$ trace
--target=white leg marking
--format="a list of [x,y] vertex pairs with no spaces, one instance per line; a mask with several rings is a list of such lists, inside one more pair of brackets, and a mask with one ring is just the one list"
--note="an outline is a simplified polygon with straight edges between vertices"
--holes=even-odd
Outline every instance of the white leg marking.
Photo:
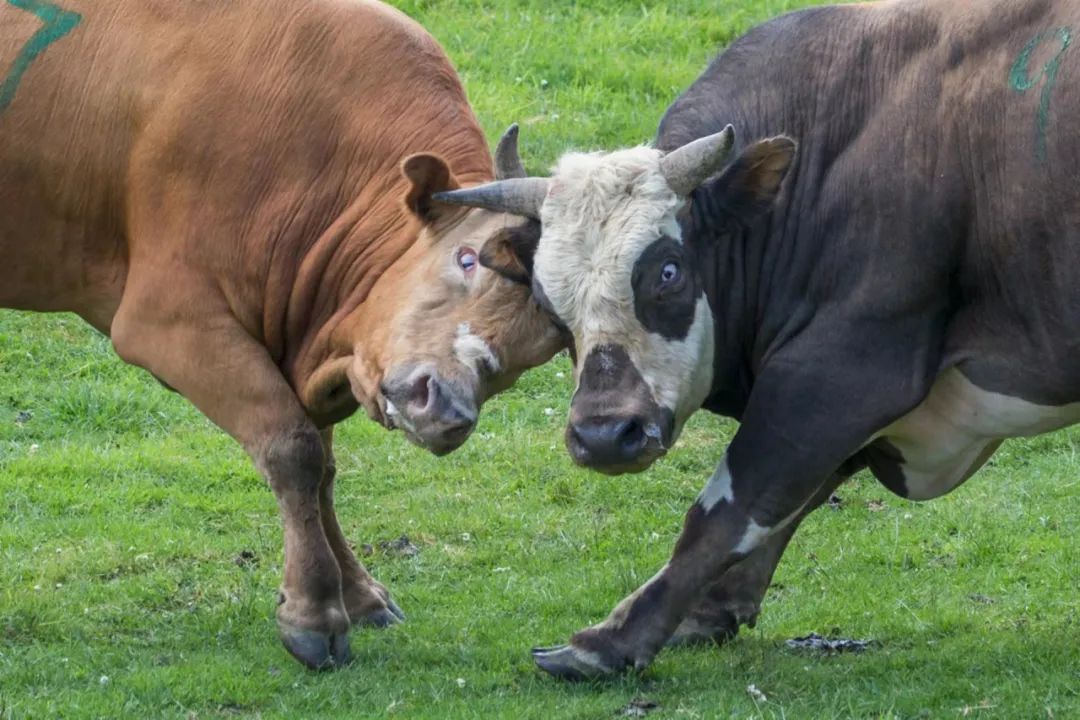
[[772,527],[764,527],[756,523],[753,519],[749,519],[747,528],[742,538],[734,550],[735,553],[748,553],[753,551],[769,537],[786,527],[805,509],[806,503]]
[[478,336],[472,333],[469,323],[463,322],[457,327],[457,334],[454,344],[454,354],[461,363],[478,372],[484,369],[492,373],[498,373],[501,367],[498,357],[487,342]]
[[734,503],[734,498],[731,475],[727,459],[725,454],[713,475],[696,500],[705,512],[709,513],[716,504],[722,500],[730,504]]
[[742,538],[734,550],[735,553],[742,554],[748,554],[762,544],[777,528],[769,528],[759,525],[751,519]]

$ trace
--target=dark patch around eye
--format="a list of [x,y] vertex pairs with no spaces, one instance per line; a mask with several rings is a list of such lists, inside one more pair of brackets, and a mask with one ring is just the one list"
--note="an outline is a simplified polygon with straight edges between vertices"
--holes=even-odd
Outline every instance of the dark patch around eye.
[[[648,332],[658,334],[668,340],[682,340],[686,338],[693,321],[696,302],[701,293],[699,280],[691,265],[692,261],[681,244],[670,237],[661,237],[645,249],[635,263],[632,273],[632,283],[635,315]],[[680,267],[680,276],[675,282],[665,286],[661,280],[662,268],[669,262],[676,262]]]

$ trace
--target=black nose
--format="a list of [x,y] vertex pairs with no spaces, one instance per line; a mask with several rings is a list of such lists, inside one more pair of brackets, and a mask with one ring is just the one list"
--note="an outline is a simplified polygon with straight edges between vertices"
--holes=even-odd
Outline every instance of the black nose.
[[608,417],[597,417],[573,423],[568,428],[568,443],[575,460],[583,465],[599,467],[632,463],[637,460],[645,449],[648,441],[643,420],[637,417],[624,418]]

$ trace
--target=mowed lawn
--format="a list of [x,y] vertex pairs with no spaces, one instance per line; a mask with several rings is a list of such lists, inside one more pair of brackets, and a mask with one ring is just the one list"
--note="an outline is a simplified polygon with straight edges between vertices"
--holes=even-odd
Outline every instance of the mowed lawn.
[[[437,460],[359,416],[340,426],[338,504],[342,524],[377,577],[389,585],[410,621],[389,631],[357,630],[351,638],[356,661],[346,670],[315,675],[292,661],[277,641],[273,617],[281,564],[281,536],[275,501],[240,449],[181,399],[115,358],[108,342],[73,318],[0,312],[0,719],[208,717],[615,718],[637,697],[658,703],[650,718],[1080,718],[1080,456],[1080,431],[1008,443],[975,479],[948,497],[924,505],[902,501],[863,475],[840,490],[841,505],[820,510],[805,523],[780,567],[759,625],[725,647],[666,651],[647,672],[596,684],[565,685],[537,673],[527,652],[531,645],[560,642],[607,611],[665,562],[684,515],[735,429],[732,423],[701,415],[693,420],[676,451],[644,475],[610,478],[573,468],[561,442],[571,383],[566,357],[527,375],[515,389],[489,403],[478,431],[459,453]],[[609,148],[648,141],[664,109],[722,46],[749,26],[802,3],[761,0],[646,2],[547,0],[416,0],[398,3],[437,35],[456,62],[491,139],[513,120],[522,122],[522,148],[530,171],[543,172],[564,148]],[[784,640],[811,632],[874,640],[872,649],[861,655],[819,656],[789,650]],[[419,549],[410,557],[379,545],[404,535]]]

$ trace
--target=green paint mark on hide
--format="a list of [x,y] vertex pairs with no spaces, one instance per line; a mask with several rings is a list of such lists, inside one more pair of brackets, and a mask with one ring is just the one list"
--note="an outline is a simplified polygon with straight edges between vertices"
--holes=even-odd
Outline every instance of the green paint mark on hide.
[[[1062,27],[1041,32],[1030,40],[1017,57],[1009,72],[1009,81],[1012,88],[1019,92],[1025,92],[1043,81],[1036,123],[1035,151],[1039,160],[1046,160],[1047,144],[1046,135],[1049,122],[1049,113],[1051,96],[1061,60],[1071,43],[1071,32],[1068,28]],[[1040,73],[1034,76],[1029,75],[1029,66],[1032,54],[1037,47],[1046,40],[1056,40],[1060,45],[1058,52],[1045,64]]]
[[77,13],[65,10],[45,0],[7,0],[8,4],[35,15],[43,22],[43,26],[30,38],[20,51],[0,87],[0,113],[4,112],[12,102],[24,74],[36,58],[50,45],[70,33],[82,20],[82,16]]

